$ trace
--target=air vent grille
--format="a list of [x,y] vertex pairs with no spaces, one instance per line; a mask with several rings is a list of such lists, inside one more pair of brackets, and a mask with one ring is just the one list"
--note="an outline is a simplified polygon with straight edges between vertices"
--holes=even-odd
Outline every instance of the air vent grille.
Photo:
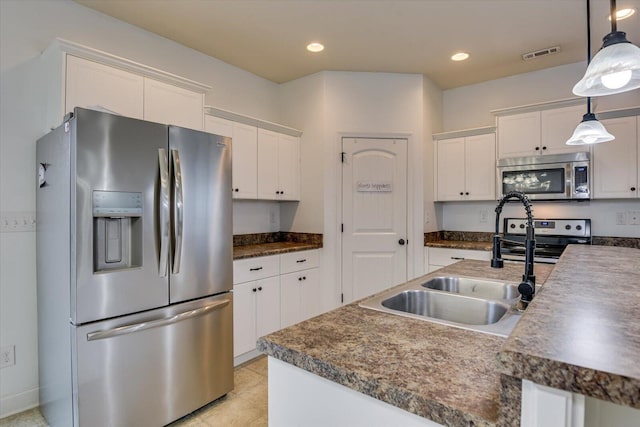
[[526,53],[522,55],[523,60],[529,60],[533,59],[552,54],[558,53],[560,50],[560,46],[553,46],[555,47],[551,47],[531,52]]

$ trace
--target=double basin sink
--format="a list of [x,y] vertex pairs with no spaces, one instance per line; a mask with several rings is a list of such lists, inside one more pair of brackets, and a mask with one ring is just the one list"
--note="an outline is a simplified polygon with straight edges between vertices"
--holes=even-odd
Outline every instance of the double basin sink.
[[508,336],[520,317],[520,312],[515,308],[520,296],[515,283],[458,276],[438,276],[422,281],[420,279],[412,281],[399,288],[394,288],[363,301],[360,306],[365,308],[471,330],[502,336]]

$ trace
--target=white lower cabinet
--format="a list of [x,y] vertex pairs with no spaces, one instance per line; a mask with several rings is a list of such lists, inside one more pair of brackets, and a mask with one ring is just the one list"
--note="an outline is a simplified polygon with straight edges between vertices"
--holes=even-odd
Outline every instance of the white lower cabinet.
[[457,249],[447,248],[425,247],[425,265],[428,265],[427,274],[446,266],[465,259],[480,260],[491,261],[491,251],[477,250]]
[[320,250],[308,250],[277,255],[234,260],[234,357],[237,365],[256,356],[256,342],[258,338],[319,314],[321,310],[321,295],[319,266]]

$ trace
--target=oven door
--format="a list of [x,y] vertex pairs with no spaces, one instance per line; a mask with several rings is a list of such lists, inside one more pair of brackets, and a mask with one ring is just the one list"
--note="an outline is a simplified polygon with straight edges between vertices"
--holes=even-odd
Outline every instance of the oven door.
[[530,200],[552,200],[571,199],[572,191],[572,172],[571,163],[551,163],[549,164],[504,166],[498,168],[498,181],[499,191],[503,196],[509,192],[514,191],[524,192]]

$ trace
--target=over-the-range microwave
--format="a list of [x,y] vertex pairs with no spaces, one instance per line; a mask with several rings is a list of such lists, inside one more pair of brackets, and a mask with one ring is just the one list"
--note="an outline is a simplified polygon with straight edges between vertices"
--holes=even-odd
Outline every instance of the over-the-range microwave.
[[564,154],[532,156],[528,157],[501,158],[497,163],[497,173],[498,193],[504,195],[511,191],[517,191],[524,192],[531,200],[589,200],[591,195],[590,182],[590,155],[586,152]]

